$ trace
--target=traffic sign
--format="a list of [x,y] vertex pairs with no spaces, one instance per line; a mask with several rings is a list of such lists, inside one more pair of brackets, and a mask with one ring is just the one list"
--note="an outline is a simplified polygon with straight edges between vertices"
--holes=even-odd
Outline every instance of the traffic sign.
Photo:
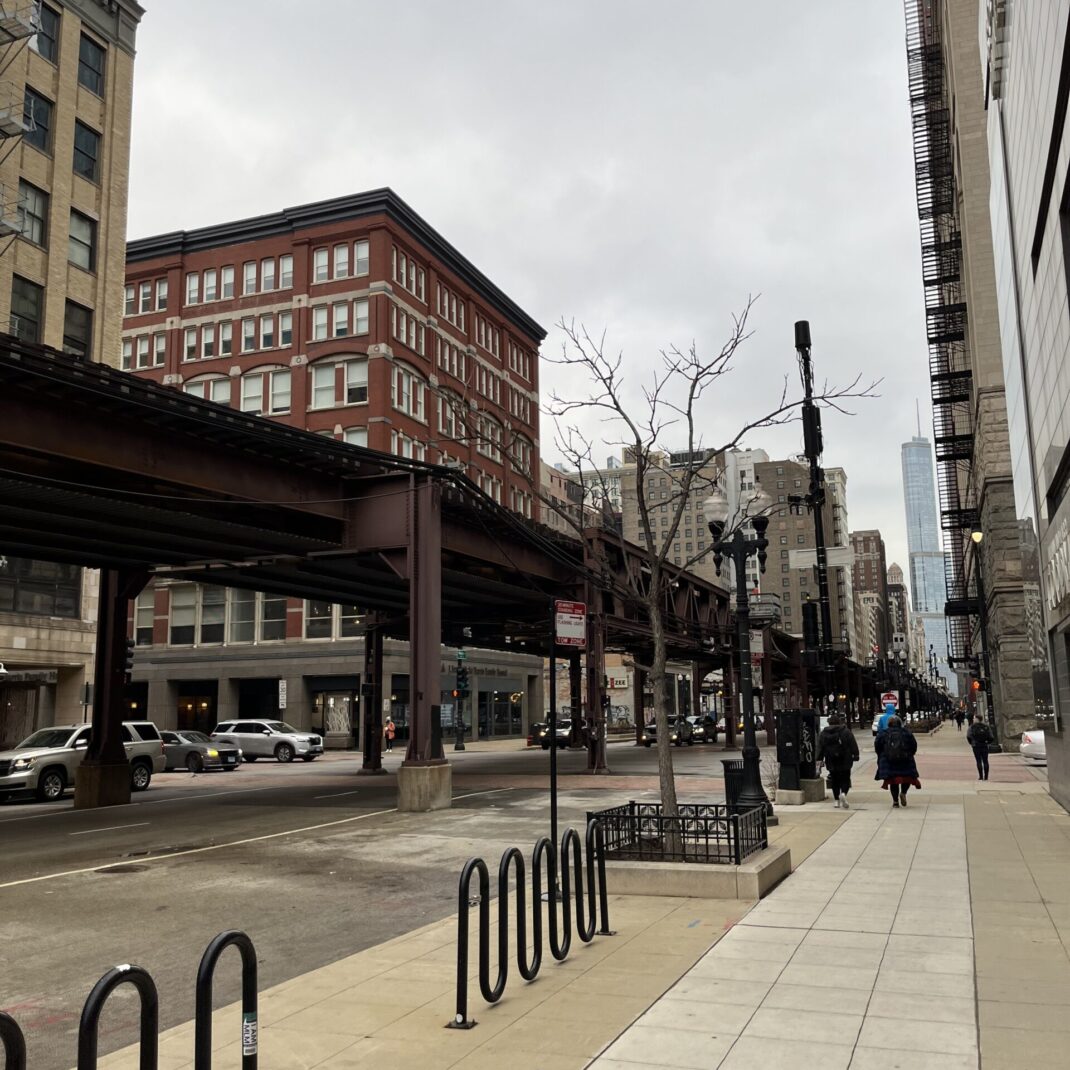
[[882,709],[888,705],[893,705],[897,710],[899,706],[899,696],[897,692],[891,691],[882,693],[880,701]]
[[463,661],[467,659],[467,652],[461,648],[456,651],[456,661]]
[[579,648],[586,648],[586,604],[562,600],[555,600],[555,645]]

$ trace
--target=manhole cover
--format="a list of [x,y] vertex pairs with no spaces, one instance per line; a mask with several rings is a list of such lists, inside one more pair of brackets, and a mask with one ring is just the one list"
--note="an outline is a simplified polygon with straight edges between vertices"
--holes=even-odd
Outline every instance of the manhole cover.
[[120,864],[99,869],[97,872],[104,874],[119,874],[117,875],[130,874],[144,871],[149,868],[147,865],[135,864]]

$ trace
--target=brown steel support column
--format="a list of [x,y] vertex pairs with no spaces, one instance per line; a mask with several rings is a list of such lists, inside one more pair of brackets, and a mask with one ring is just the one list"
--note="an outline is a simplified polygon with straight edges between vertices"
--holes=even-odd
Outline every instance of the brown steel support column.
[[422,812],[450,807],[452,801],[451,768],[443,753],[440,722],[441,610],[441,578],[442,542],[440,489],[428,475],[414,474],[411,478],[408,506],[406,569],[409,581],[410,687],[410,736],[405,758],[398,771],[398,810],[404,812]]
[[642,745],[643,730],[645,725],[645,711],[644,698],[646,682],[646,672],[635,665],[633,669],[632,698],[634,729],[635,728],[636,746]]
[[767,745],[773,748],[776,744],[776,735],[774,709],[774,689],[772,633],[771,628],[765,628],[763,638],[763,656],[761,669],[762,691],[762,707],[765,724]]
[[705,674],[705,670],[703,666],[699,661],[694,661],[692,665],[691,690],[691,715],[696,717],[700,716],[701,692],[701,687]]
[[583,735],[582,696],[582,670],[581,655],[577,650],[568,655],[569,665],[570,712],[571,722],[569,741],[569,748],[582,748],[584,744]]
[[361,694],[364,731],[362,774],[382,774],[382,741],[383,735],[382,704],[384,691],[383,684],[383,627],[381,618],[371,614],[365,634],[364,668]]
[[598,773],[609,772],[606,757],[606,710],[603,702],[605,665],[604,661],[605,633],[604,621],[600,613],[589,611],[587,633],[587,655],[586,659],[587,677],[588,758],[588,770]]
[[80,809],[129,803],[131,791],[130,769],[121,734],[125,707],[125,666],[129,605],[148,582],[149,574],[143,571],[103,569],[100,574],[98,621],[94,675],[94,697],[90,739],[85,759],[76,771],[74,806]]

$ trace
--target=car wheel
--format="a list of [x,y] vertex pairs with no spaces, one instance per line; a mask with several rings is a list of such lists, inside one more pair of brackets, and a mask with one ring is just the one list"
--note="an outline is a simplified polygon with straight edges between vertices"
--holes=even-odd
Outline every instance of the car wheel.
[[648,750],[651,747],[651,743],[649,742],[645,742],[644,745]]
[[693,737],[687,740],[687,742],[688,746],[692,746],[694,745],[694,741]]
[[542,749],[546,750],[548,751],[550,746],[547,742],[542,744]]
[[132,790],[140,792],[147,789],[151,780],[151,768],[144,762],[138,761],[132,766],[131,773],[131,784]]
[[186,767],[190,773],[198,773],[203,772],[204,766],[203,758],[198,753],[194,752],[187,755]]
[[294,755],[294,749],[290,744],[284,743],[280,743],[276,748],[274,753],[276,758],[279,762],[284,764],[292,762]]
[[311,762],[315,760],[316,755],[306,755],[302,756],[302,760],[306,762]]
[[35,791],[37,799],[41,801],[56,801],[61,798],[66,787],[66,775],[62,769],[47,769],[40,776]]
[[243,762],[253,762],[257,761],[258,757],[257,755],[252,755],[246,754],[242,759]]

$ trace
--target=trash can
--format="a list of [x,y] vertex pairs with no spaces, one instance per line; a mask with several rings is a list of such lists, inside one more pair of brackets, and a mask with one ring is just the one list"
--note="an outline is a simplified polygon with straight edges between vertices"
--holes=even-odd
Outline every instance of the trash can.
[[725,785],[726,804],[730,812],[734,812],[738,804],[738,800],[742,790],[743,780],[743,770],[744,764],[742,759],[722,759],[723,772]]

